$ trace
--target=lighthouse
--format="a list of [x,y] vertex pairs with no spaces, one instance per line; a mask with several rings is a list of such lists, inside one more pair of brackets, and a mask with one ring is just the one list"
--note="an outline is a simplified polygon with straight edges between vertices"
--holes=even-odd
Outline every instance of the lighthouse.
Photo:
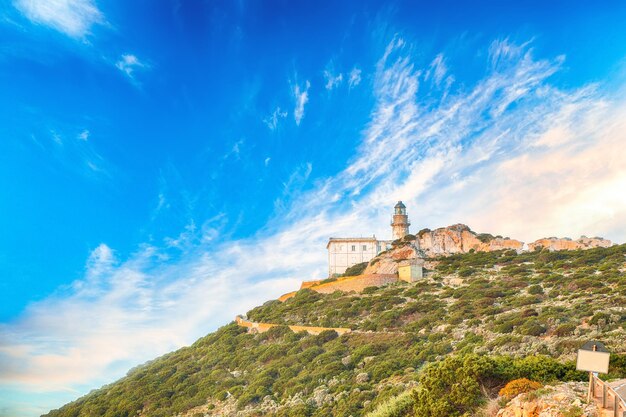
[[394,212],[391,225],[392,229],[392,240],[400,239],[409,234],[409,227],[410,225],[406,211],[406,206],[401,202],[403,201],[399,201],[394,207]]

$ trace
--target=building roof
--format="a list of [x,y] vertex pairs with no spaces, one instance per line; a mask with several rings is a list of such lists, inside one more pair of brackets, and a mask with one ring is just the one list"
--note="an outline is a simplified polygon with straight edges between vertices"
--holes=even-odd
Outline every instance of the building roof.
[[370,237],[362,237],[340,238],[332,238],[334,237],[329,238],[328,244],[327,244],[326,248],[328,248],[331,242],[360,242],[364,241],[371,242],[378,242],[378,239],[374,236]]
[[398,201],[398,203],[393,207],[396,208],[406,208],[406,206],[401,202],[403,201]]

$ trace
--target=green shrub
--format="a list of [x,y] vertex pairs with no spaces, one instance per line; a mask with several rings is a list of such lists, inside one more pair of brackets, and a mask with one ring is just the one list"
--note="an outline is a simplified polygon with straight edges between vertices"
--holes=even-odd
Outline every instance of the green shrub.
[[553,333],[555,336],[562,337],[571,335],[575,330],[577,326],[575,324],[571,323],[568,323],[560,325],[558,327],[554,329]]
[[461,277],[467,277],[473,275],[476,271],[474,268],[470,267],[463,267],[458,270],[458,275]]
[[408,416],[414,405],[413,391],[407,391],[399,395],[388,400],[379,406],[373,411],[367,414],[366,417],[403,417]]
[[601,320],[604,321],[605,324],[609,323],[610,318],[609,314],[603,312],[599,312],[599,313],[594,314],[590,320],[589,321],[590,324],[595,325],[599,324]]
[[368,262],[362,262],[364,263],[359,263],[347,268],[343,275],[344,276],[346,277],[351,276],[356,276],[361,275],[368,265]]
[[534,319],[527,321],[517,329],[520,334],[530,336],[538,336],[544,334],[547,330],[545,326],[541,324],[538,320]]
[[563,364],[549,357],[535,356],[519,359],[502,356],[494,356],[490,357],[472,354],[459,356],[450,356],[439,362],[429,365],[422,373],[419,380],[419,385],[414,394],[415,405],[414,410],[415,415],[421,417],[451,417],[471,415],[485,400],[484,394],[492,395],[507,382],[514,379],[525,378],[537,381],[548,382],[558,380],[584,380],[586,373],[574,371],[574,363]]

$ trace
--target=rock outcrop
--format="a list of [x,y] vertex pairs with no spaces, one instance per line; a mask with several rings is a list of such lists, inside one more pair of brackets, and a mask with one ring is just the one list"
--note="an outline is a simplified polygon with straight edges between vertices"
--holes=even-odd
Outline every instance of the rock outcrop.
[[556,386],[548,386],[543,388],[539,391],[529,393],[521,394],[514,398],[502,409],[498,411],[497,417],[561,417],[574,416],[589,417],[598,415],[598,411],[595,404],[585,404],[584,399],[586,391],[586,384],[578,382],[561,384]]
[[425,229],[419,232],[417,236],[419,240],[419,246],[426,256],[430,257],[444,255],[459,253],[467,253],[472,250],[477,251],[492,251],[506,249],[512,249],[518,251],[522,250],[523,246],[523,242],[508,238],[504,238],[499,236],[495,237],[489,234],[477,234],[464,224],[457,224],[448,227],[440,228],[433,230]]
[[553,237],[540,239],[528,244],[528,249],[531,251],[543,248],[548,249],[551,251],[567,250],[588,249],[600,247],[606,248],[612,246],[612,241],[598,237],[590,238],[582,235],[579,239],[574,240],[567,238],[559,238]]
[[382,274],[386,275],[391,274],[396,274],[400,265],[408,261],[420,261],[423,255],[415,246],[413,241],[402,242],[402,244],[380,254],[370,261],[363,274],[365,275],[376,274]]

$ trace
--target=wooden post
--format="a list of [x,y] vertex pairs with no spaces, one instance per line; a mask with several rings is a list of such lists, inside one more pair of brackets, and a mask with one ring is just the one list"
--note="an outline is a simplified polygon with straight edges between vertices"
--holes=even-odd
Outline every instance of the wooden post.
[[607,388],[605,383],[603,383],[602,386],[602,408],[606,408],[607,396]]
[[616,392],[614,396],[613,415],[614,417],[618,417],[619,403],[619,398]]
[[589,381],[588,396],[587,401],[588,403],[591,402],[591,401],[593,394],[594,389],[593,388],[594,381],[593,380],[593,376],[592,372],[589,372]]

